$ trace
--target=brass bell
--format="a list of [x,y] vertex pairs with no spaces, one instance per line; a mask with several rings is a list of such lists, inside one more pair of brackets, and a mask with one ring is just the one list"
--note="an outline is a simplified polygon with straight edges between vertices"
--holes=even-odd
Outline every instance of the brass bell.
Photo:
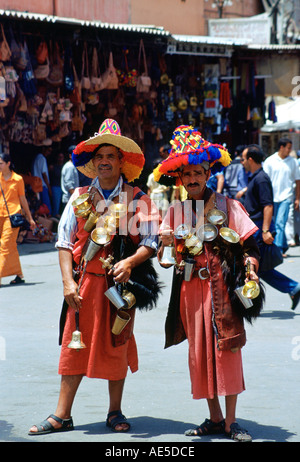
[[82,336],[80,331],[79,330],[79,313],[77,310],[75,313],[75,317],[76,329],[72,334],[72,339],[68,346],[68,348],[77,350],[78,352],[81,348],[82,349],[86,348],[86,346],[82,341]]
[[68,344],[68,348],[78,350],[86,348],[86,346],[82,341],[82,336],[80,331],[76,330],[72,333],[72,339],[70,343]]
[[175,252],[175,248],[173,245],[169,245],[164,247],[163,253],[160,264],[171,265],[175,265],[176,263]]

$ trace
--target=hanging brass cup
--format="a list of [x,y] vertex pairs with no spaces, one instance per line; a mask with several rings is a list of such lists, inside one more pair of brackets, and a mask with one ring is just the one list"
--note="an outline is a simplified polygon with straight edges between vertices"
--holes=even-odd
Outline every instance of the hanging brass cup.
[[114,219],[116,228],[118,228],[120,223],[120,219],[125,216],[126,216],[127,212],[127,206],[126,204],[118,203],[114,203],[109,206],[109,211],[111,215]]
[[196,233],[200,241],[211,241],[215,239],[217,237],[218,233],[218,228],[214,225],[210,223],[206,223],[198,228],[197,233]]
[[88,232],[91,232],[96,225],[97,222],[99,218],[100,214],[97,212],[92,211],[89,215],[87,220],[84,226],[84,230]]
[[185,245],[191,255],[197,255],[201,253],[203,249],[203,242],[195,235],[190,235],[185,241]]
[[222,227],[219,232],[222,238],[228,242],[231,243],[237,243],[240,241],[240,237],[237,232],[236,233],[233,229],[226,227]]
[[112,333],[119,336],[131,319],[131,317],[129,313],[128,312],[121,309],[120,308],[117,312],[117,313],[112,329]]
[[226,220],[227,218],[226,213],[216,208],[212,208],[214,209],[209,210],[206,216],[207,216],[207,218],[208,222],[214,225],[219,225],[223,224]]
[[86,218],[89,214],[92,206],[90,197],[89,193],[85,193],[77,197],[72,203],[73,208],[74,206],[74,212],[76,217]]

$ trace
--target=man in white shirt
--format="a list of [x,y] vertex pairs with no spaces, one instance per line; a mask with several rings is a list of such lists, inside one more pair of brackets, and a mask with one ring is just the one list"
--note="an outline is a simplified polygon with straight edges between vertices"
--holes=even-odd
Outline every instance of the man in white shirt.
[[276,236],[275,237],[275,243],[281,250],[284,256],[288,246],[285,231],[285,227],[288,219],[289,209],[294,197],[294,182],[296,185],[294,209],[299,211],[300,189],[300,170],[297,161],[289,155],[292,147],[292,142],[287,138],[283,138],[279,140],[277,152],[266,159],[263,165],[263,168],[270,178],[272,183],[274,199],[274,216]]
[[52,146],[46,146],[42,148],[42,152],[37,155],[34,160],[32,167],[32,175],[42,178],[43,190],[40,194],[41,203],[46,204],[49,210],[50,214],[52,213],[52,209],[51,202],[52,192],[49,179],[49,174],[48,169],[47,158],[52,152]]
[[61,178],[62,198],[62,202],[64,206],[66,205],[69,200],[75,189],[75,188],[79,187],[79,177],[78,172],[71,159],[72,153],[76,146],[70,146],[68,150],[69,161],[65,163],[62,169]]

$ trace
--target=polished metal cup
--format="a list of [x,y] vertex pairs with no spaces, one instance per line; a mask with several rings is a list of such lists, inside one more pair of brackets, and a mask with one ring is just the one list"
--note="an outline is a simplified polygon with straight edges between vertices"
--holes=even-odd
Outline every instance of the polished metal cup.
[[251,299],[244,296],[243,293],[244,286],[243,286],[236,289],[235,288],[235,292],[238,297],[243,304],[246,309],[247,309],[253,306],[252,300]]
[[133,293],[125,289],[122,292],[122,297],[125,301],[127,304],[126,308],[129,309],[133,307],[136,302],[136,299]]
[[118,291],[116,286],[112,286],[104,293],[111,302],[117,309],[125,308],[127,307],[127,303],[122,297]]
[[201,253],[203,249],[203,243],[197,236],[193,235],[192,235],[185,240],[185,245],[191,255],[197,255]]
[[122,332],[131,319],[131,317],[129,313],[128,312],[121,309],[120,308],[117,312],[117,314],[111,331],[112,331],[113,334],[118,335]]
[[222,238],[226,241],[234,244],[239,242],[240,241],[240,237],[237,232],[230,228],[226,227],[222,227],[219,232]]
[[127,206],[126,204],[118,203],[109,205],[109,211],[114,219],[116,228],[119,228],[120,220],[123,217],[127,214]]
[[100,228],[95,228],[92,232],[89,239],[89,243],[87,249],[83,258],[86,262],[92,260],[92,259],[96,254],[102,246],[109,242],[108,237],[106,232],[107,231]]
[[87,220],[84,226],[84,230],[88,232],[91,232],[94,228],[95,227],[100,215],[98,212],[91,211],[89,215]]
[[227,217],[226,213],[216,208],[212,208],[214,209],[209,210],[207,214],[207,219],[209,222],[210,223],[214,225],[220,225],[224,223],[227,219]]
[[184,271],[184,280],[186,281],[190,281],[194,270],[195,264],[196,263],[194,259],[190,258],[188,258],[185,260]]

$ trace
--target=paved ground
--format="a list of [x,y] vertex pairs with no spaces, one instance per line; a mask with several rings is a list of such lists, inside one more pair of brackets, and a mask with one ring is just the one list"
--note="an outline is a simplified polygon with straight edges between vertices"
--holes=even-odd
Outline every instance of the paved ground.
[[[184,436],[184,431],[202,422],[208,415],[206,402],[192,400],[190,393],[190,385],[187,364],[187,342],[164,351],[164,323],[170,287],[171,271],[158,268],[166,287],[155,310],[137,315],[135,331],[139,352],[139,371],[134,374],[129,373],[126,381],[123,405],[123,411],[131,421],[132,429],[130,433],[122,434],[111,433],[105,425],[108,402],[107,382],[89,379],[83,380],[74,403],[73,414],[75,428],[73,432],[34,437],[28,436],[27,431],[32,424],[38,423],[55,410],[60,380],[57,371],[59,352],[58,341],[58,321],[62,299],[62,290],[57,254],[53,244],[23,244],[19,247],[26,284],[15,288],[9,285],[10,278],[4,278],[0,293],[0,401],[1,405],[0,424],[0,442],[101,442],[108,444],[146,442],[150,443],[195,444],[201,441],[228,442],[222,437],[190,438]],[[239,396],[237,412],[238,421],[250,431],[255,442],[300,442],[300,305],[294,313],[290,309],[290,298],[268,287],[265,310],[253,326],[246,326],[248,341],[243,351],[246,391]],[[289,250],[289,256],[278,269],[287,275],[300,279],[300,246]]]

